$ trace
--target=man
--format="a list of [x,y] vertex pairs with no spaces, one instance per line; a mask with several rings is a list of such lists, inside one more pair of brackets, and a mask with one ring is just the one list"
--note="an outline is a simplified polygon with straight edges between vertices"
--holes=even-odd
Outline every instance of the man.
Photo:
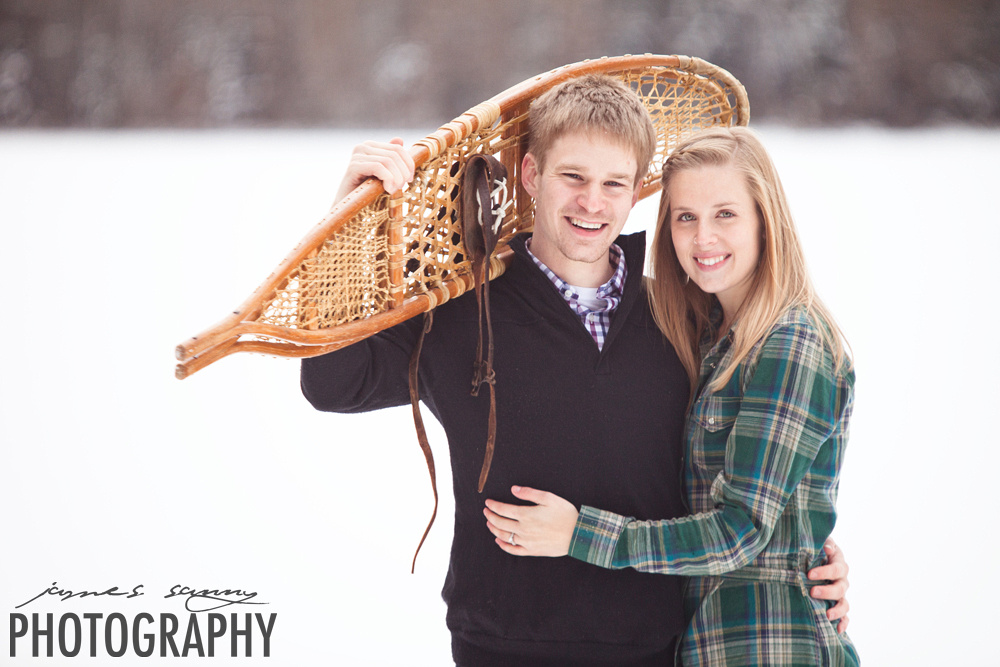
[[[534,234],[512,241],[515,258],[505,274],[492,283],[490,296],[495,348],[497,451],[483,494],[476,491],[486,440],[489,398],[469,395],[479,325],[475,298],[458,298],[438,307],[421,356],[421,397],[443,426],[449,440],[456,505],[455,535],[444,592],[454,657],[458,665],[671,665],[675,641],[684,628],[679,578],[628,571],[611,572],[569,559],[517,559],[497,548],[482,516],[486,497],[514,503],[511,484],[543,488],[582,503],[641,518],[668,518],[685,514],[681,498],[681,442],[688,389],[686,376],[675,354],[653,323],[642,282],[644,235],[620,236],[654,151],[655,135],[643,105],[627,86],[603,77],[582,77],[556,87],[531,105],[531,142],[521,170],[523,187],[535,200]],[[317,409],[345,412],[364,411],[408,403],[407,365],[422,323],[417,318],[335,353],[302,361],[302,390]],[[370,174],[380,178],[391,193],[412,177],[413,165],[399,141],[358,147],[338,196],[343,196]],[[840,576],[846,565],[821,567],[821,577]],[[841,597],[846,581],[833,589],[832,596]]]

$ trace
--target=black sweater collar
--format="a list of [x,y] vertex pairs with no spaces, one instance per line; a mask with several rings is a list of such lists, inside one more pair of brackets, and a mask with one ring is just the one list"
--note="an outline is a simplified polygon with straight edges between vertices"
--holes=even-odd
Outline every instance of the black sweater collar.
[[[546,317],[571,318],[579,323],[576,315],[568,306],[554,285],[532,260],[526,248],[526,242],[531,234],[522,234],[517,236],[509,243],[517,258],[505,275],[519,282],[524,281],[523,289],[532,291],[537,298],[533,299],[534,307]],[[628,272],[621,302],[614,313],[611,326],[605,341],[604,351],[610,347],[618,331],[626,320],[637,301],[645,298],[642,286],[646,244],[644,231],[627,235],[621,235],[614,241],[622,249]]]

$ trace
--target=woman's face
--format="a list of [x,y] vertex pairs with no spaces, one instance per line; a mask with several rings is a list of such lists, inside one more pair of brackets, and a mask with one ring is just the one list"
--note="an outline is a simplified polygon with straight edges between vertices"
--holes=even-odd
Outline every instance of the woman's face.
[[746,298],[761,254],[761,224],[744,176],[732,164],[723,166],[705,166],[682,170],[672,176],[668,189],[670,201],[670,230],[676,254],[684,271],[704,292],[717,295],[728,323]]

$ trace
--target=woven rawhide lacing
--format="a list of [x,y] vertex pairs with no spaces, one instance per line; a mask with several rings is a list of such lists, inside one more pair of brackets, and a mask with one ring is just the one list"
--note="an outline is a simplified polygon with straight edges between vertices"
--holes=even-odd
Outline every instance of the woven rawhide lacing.
[[[481,494],[487,479],[494,451],[496,428],[495,375],[493,367],[493,355],[494,349],[489,304],[489,272],[493,262],[502,222],[513,200],[509,199],[506,168],[495,157],[476,153],[468,158],[462,180],[461,212],[465,253],[471,266],[478,309],[478,339],[476,357],[473,367],[472,395],[477,396],[481,385],[485,383],[490,385],[490,407],[486,448],[478,488]],[[411,572],[415,570],[416,558],[436,518],[438,503],[435,465],[419,406],[419,360],[425,335],[432,329],[435,303],[424,315],[424,322],[409,362],[409,390],[416,434],[428,467],[434,498],[434,510],[414,555]],[[483,358],[483,314],[486,318],[486,359]]]

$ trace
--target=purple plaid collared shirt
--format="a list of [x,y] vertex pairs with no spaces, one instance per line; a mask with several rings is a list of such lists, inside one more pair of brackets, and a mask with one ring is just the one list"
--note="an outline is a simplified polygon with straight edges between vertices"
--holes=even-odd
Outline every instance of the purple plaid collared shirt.
[[581,301],[580,288],[566,283],[532,253],[528,242],[527,247],[529,255],[533,261],[555,286],[573,311],[580,317],[581,321],[593,338],[599,349],[602,349],[610,326],[613,313],[620,303],[627,274],[627,269],[621,248],[615,244],[610,245],[610,261],[614,268],[614,272],[611,278],[597,289],[596,297],[604,301],[604,307],[592,308]]

